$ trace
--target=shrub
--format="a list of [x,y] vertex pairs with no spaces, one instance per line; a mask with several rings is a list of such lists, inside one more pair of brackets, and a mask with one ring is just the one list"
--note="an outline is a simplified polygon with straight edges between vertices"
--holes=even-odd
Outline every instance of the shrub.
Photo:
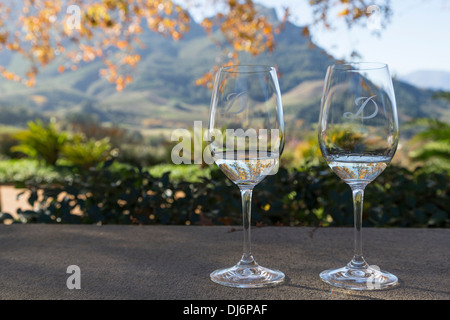
[[18,140],[13,137],[14,134],[9,132],[1,132],[0,135],[0,154],[1,156],[5,156],[9,158],[13,158],[18,156],[17,152],[14,152],[11,148],[19,144]]
[[21,152],[31,157],[42,160],[49,165],[55,165],[63,145],[67,139],[67,135],[64,133],[58,132],[54,123],[52,122],[45,124],[40,120],[28,122],[28,130],[22,131],[15,134],[14,138],[18,140],[19,144],[12,147],[10,151],[17,152]]
[[83,134],[76,134],[70,137],[67,133],[58,131],[54,122],[46,124],[39,120],[28,123],[28,129],[15,134],[14,138],[18,140],[19,144],[12,146],[10,151],[23,153],[34,159],[42,160],[48,165],[55,166],[57,162],[62,156],[72,164],[87,169],[92,166],[97,165],[108,159],[111,155],[112,148],[108,137],[98,140],[94,138],[88,138]]
[[[111,166],[113,160],[105,162],[103,166],[82,170],[70,179],[50,184],[29,184],[28,188],[32,191],[29,200],[32,205],[39,204],[37,211],[18,212],[22,221],[31,222],[87,223],[140,224],[217,224],[238,225],[242,223],[240,195],[238,189],[214,165],[209,176],[200,176],[194,181],[172,179],[168,171],[157,177],[137,166]],[[252,205],[252,219],[260,225],[319,226],[353,226],[353,207],[350,188],[324,165],[308,165],[291,171],[281,167],[277,174],[268,177],[254,189]],[[363,221],[365,226],[387,227],[450,227],[450,210],[447,203],[450,190],[449,175],[445,172],[428,174],[421,170],[413,171],[391,165],[386,171],[366,188]],[[42,197],[37,197],[40,189]]]
[[80,135],[76,135],[71,141],[62,146],[62,155],[71,163],[84,169],[88,169],[105,161],[111,156],[111,146],[108,137],[100,140],[96,140],[92,138],[87,140]]
[[422,162],[429,171],[440,171],[445,170],[450,173],[450,124],[434,119],[418,119],[412,122],[412,125],[421,126],[425,126],[425,128],[414,136],[412,141],[419,141],[420,145],[417,149],[410,152],[410,156],[413,161]]

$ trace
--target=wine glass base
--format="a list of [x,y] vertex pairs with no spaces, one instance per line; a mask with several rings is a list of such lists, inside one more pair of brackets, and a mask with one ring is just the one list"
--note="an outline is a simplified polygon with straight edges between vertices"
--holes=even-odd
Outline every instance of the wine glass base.
[[286,277],[281,271],[269,269],[258,265],[249,267],[250,266],[242,266],[238,264],[230,268],[220,269],[213,272],[209,275],[212,281],[225,286],[241,288],[254,288],[272,286],[282,283]]
[[350,264],[344,267],[330,270],[327,270],[320,273],[320,278],[325,282],[329,284],[340,288],[354,290],[377,290],[389,288],[398,284],[398,278],[394,275],[388,272],[380,271],[377,266],[370,266],[366,265],[358,268],[352,267],[350,262]]

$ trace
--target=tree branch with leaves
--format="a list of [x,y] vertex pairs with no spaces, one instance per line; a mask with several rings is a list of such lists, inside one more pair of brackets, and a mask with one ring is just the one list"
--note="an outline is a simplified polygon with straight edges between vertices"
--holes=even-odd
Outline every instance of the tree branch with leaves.
[[[179,41],[189,30],[191,18],[188,9],[193,0],[184,0],[184,6],[168,0],[6,0],[0,3],[0,51],[8,51],[22,56],[29,64],[28,68],[20,74],[0,65],[0,75],[9,80],[21,83],[28,86],[34,86],[39,71],[53,62],[60,63],[57,69],[60,73],[77,70],[81,64],[90,63],[100,58],[105,66],[99,70],[100,76],[115,84],[118,91],[123,90],[133,79],[132,75],[141,58],[136,49],[143,46],[141,39],[144,28]],[[201,21],[201,25],[209,35],[215,27],[221,32],[223,42],[219,44],[227,48],[220,65],[230,65],[239,63],[239,52],[247,52],[255,56],[266,51],[273,51],[276,45],[274,36],[281,30],[283,22],[288,21],[290,8],[286,8],[280,25],[273,25],[266,16],[261,14],[253,0],[204,0],[221,6],[222,10]],[[331,27],[330,16],[335,15],[345,18],[349,26],[368,17],[368,5],[362,0],[309,0],[315,20],[310,26],[305,26],[304,36],[308,36],[311,25],[322,24],[327,27]],[[197,85],[212,86],[213,75],[219,66],[218,64],[197,81]],[[388,0],[379,0],[380,8],[386,17],[390,11]]]

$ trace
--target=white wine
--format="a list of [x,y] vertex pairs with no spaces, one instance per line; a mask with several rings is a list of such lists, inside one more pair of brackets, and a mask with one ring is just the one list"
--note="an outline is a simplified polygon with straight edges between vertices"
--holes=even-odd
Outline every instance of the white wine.
[[251,157],[247,154],[241,154],[238,152],[231,152],[230,154],[226,153],[217,153],[213,156],[215,161],[218,166],[231,181],[238,185],[255,185],[264,179],[267,175],[271,175],[277,173],[279,162],[279,153],[268,152],[262,156],[258,155],[254,157]]
[[385,170],[391,159],[391,158],[383,156],[351,155],[350,156],[344,155],[340,155],[336,156],[332,156],[327,158],[328,165],[330,166],[334,173],[347,183],[351,185],[354,184],[367,184],[371,182]]

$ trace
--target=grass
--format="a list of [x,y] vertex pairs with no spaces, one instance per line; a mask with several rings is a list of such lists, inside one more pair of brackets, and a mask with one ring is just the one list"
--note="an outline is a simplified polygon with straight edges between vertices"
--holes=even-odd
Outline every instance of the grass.
[[72,173],[65,167],[53,167],[40,164],[39,161],[31,159],[9,159],[7,160],[0,160],[0,183],[5,184],[21,184],[31,180],[36,182],[47,183],[69,176]]
[[[32,181],[42,183],[50,183],[54,181],[63,180],[69,177],[73,174],[72,168],[62,161],[59,161],[57,166],[47,166],[36,160],[24,158],[25,159],[6,159],[0,160],[0,184],[13,184],[21,186],[28,181]],[[190,182],[197,182],[204,178],[210,178],[212,167],[201,168],[196,164],[189,165],[159,164],[143,168],[149,171],[151,175],[157,178],[162,176],[166,172],[170,172],[170,178],[175,182],[185,181]],[[110,170],[115,170],[127,164],[115,163]]]
[[149,171],[153,176],[158,177],[162,176],[164,173],[169,171],[171,179],[176,182],[182,181],[193,182],[197,182],[204,178],[211,179],[211,172],[212,168],[211,166],[203,168],[201,168],[197,165],[193,164],[189,165],[162,164],[161,164],[148,168]]

